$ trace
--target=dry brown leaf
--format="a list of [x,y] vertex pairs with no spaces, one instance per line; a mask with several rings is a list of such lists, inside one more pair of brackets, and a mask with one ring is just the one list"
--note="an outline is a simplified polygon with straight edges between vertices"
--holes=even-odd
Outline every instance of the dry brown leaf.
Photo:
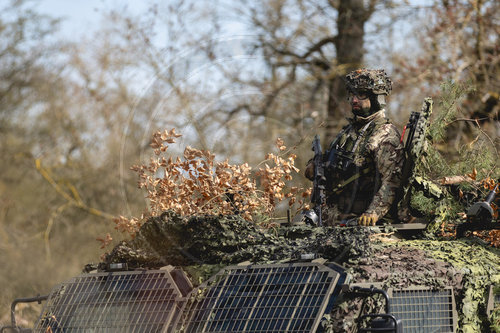
[[[175,143],[175,138],[182,136],[173,130],[161,132],[155,132],[152,137],[151,146],[158,158],[152,159],[148,165],[133,166],[132,170],[136,171],[140,180],[139,186],[146,189],[150,203],[150,212],[154,215],[160,214],[164,211],[171,209],[180,214],[233,214],[236,206],[242,217],[251,221],[254,213],[258,212],[272,214],[276,205],[286,198],[290,206],[297,203],[297,197],[304,198],[310,196],[310,189],[304,189],[296,187],[287,188],[286,181],[292,180],[292,173],[300,170],[293,165],[297,155],[280,156],[273,153],[266,154],[266,163],[253,176],[252,167],[245,163],[238,165],[229,164],[228,160],[221,162],[215,162],[215,155],[207,150],[199,150],[188,146],[184,149],[183,158],[177,157],[174,161],[172,156],[164,156],[169,144]],[[116,229],[133,234],[138,229],[138,219],[128,219],[121,217],[116,222]],[[276,141],[279,152],[286,149],[283,140],[279,139]],[[304,201],[299,200],[297,209],[303,209]],[[162,177],[157,177],[157,170],[161,170]],[[255,177],[259,178],[259,189]],[[228,196],[229,192],[232,196],[229,203]]]
[[112,241],[113,240],[110,234],[108,233],[102,238],[95,239],[101,243],[101,247],[99,248],[103,249],[107,247]]
[[477,174],[477,169],[475,168],[473,168],[472,172],[466,175],[473,180],[476,180]]

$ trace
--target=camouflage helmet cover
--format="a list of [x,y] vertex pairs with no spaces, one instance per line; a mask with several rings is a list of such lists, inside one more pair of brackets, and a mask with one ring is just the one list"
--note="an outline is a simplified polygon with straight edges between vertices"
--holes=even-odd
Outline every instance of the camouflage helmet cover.
[[376,95],[389,95],[392,89],[392,82],[388,76],[383,69],[379,70],[367,69],[364,68],[362,69],[355,70],[346,75],[346,86],[348,90],[353,92],[360,91],[367,91],[372,93]]

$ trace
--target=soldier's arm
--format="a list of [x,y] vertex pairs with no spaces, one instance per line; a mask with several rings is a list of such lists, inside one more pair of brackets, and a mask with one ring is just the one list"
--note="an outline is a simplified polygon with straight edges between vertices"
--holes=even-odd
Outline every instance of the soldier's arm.
[[388,212],[395,198],[396,192],[401,182],[401,174],[404,156],[403,147],[400,141],[400,136],[394,125],[390,124],[385,124],[374,136],[370,143],[374,159],[378,174],[381,180],[381,185],[368,208],[365,214],[375,214],[380,218]]

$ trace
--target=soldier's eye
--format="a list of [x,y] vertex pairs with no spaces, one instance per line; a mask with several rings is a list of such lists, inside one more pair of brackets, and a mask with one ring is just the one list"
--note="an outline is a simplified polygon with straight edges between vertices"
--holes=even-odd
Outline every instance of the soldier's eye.
[[370,96],[366,93],[361,93],[357,92],[359,93],[351,93],[349,96],[349,100],[352,100],[354,97],[355,95],[356,99],[360,100],[364,100],[368,98]]

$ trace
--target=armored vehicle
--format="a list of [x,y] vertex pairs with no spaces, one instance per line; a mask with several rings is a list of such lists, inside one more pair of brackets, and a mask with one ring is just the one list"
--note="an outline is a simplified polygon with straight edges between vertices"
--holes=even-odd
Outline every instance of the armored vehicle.
[[[345,227],[283,226],[276,233],[261,231],[252,223],[236,217],[181,218],[172,213],[167,213],[147,221],[135,239],[118,244],[102,263],[86,268],[86,272],[54,287],[47,295],[14,300],[10,325],[1,328],[0,333],[23,332],[311,332],[456,332],[488,332],[492,314],[500,305],[500,252],[469,241],[419,241],[379,242],[388,233],[376,228]],[[32,328],[18,328],[15,313],[17,303],[43,301],[43,308]],[[449,263],[431,257],[432,248],[439,249],[450,256]],[[468,268],[450,264],[468,256]],[[428,252],[423,252],[423,246],[429,246]],[[191,237],[182,237],[187,230]],[[173,265],[160,266],[168,261]]]
[[[456,306],[452,288],[437,290],[429,288],[412,288],[383,290],[371,285],[348,284],[344,270],[336,264],[311,262],[300,263],[228,266],[200,286],[194,288],[182,270],[167,267],[155,270],[110,271],[89,273],[78,276],[55,287],[48,296],[19,300],[15,302],[46,300],[43,310],[32,330],[18,328],[13,314],[11,326],[2,328],[1,332],[323,332],[328,331],[325,316],[331,312],[340,293],[347,293],[363,298],[381,294],[385,303],[384,313],[366,313],[357,319],[358,332],[454,332],[457,324]],[[493,301],[498,303],[498,294]]]
[[[288,221],[278,229],[264,230],[239,216],[182,217],[169,211],[148,220],[133,240],[118,244],[99,265],[88,265],[83,273],[53,288],[47,295],[13,300],[11,308],[11,324],[0,328],[0,333],[21,332],[232,332],[397,332],[500,332],[500,251],[474,239],[440,241],[434,240],[406,240],[394,237],[395,230],[401,233],[425,228],[426,224],[413,223],[371,227],[321,226],[321,209],[316,216],[312,210],[301,223],[293,224]],[[405,183],[398,194],[403,202],[410,200],[409,182],[421,184],[412,173],[413,163],[418,160],[423,150],[432,101],[426,98],[421,112],[412,114],[408,126],[408,137],[406,146]],[[473,230],[498,228],[498,222],[491,207],[496,188],[483,201],[472,205],[468,212],[468,222],[457,229],[459,237]],[[16,319],[16,305],[25,302],[43,302],[43,308],[32,328],[19,328]],[[437,197],[441,194],[427,187],[428,192]]]

